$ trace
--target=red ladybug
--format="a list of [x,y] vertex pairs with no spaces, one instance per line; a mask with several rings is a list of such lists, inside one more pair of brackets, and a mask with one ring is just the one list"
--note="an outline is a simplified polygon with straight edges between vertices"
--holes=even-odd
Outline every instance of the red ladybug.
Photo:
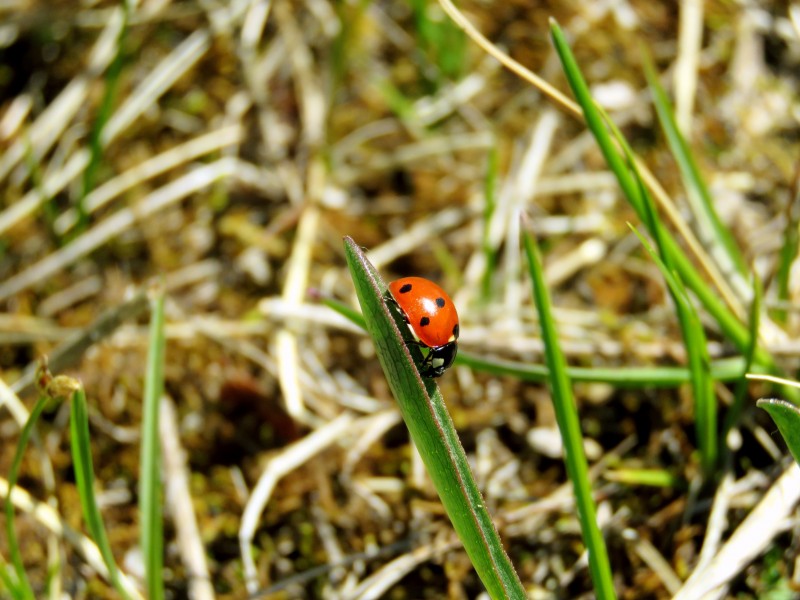
[[436,284],[426,279],[418,277],[407,277],[391,282],[388,287],[389,293],[388,298],[396,304],[409,327],[417,344],[429,350],[420,367],[420,374],[425,377],[432,378],[441,376],[445,370],[451,366],[456,356],[459,333],[459,321],[457,311],[450,297]]

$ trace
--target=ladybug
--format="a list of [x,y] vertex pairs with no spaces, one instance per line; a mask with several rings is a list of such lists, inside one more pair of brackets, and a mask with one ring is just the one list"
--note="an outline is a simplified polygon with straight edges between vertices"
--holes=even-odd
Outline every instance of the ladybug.
[[407,277],[391,282],[388,287],[387,299],[396,305],[408,325],[416,344],[429,350],[420,366],[420,374],[424,377],[433,378],[441,376],[452,364],[456,356],[459,333],[459,321],[457,311],[450,297],[436,284],[426,279],[418,277]]

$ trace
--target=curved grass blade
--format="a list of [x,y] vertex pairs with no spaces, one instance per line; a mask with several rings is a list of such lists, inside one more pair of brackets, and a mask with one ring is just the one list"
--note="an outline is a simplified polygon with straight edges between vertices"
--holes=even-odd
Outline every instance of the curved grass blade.
[[685,480],[666,469],[661,469],[627,468],[623,467],[607,470],[603,475],[605,480],[619,483],[623,483],[628,486],[636,486],[657,487],[671,489],[684,489],[688,486]]
[[161,468],[159,434],[159,408],[164,386],[164,362],[165,344],[164,321],[164,294],[159,292],[152,302],[152,309],[149,344],[145,382],[142,433],[139,506],[140,512],[140,531],[142,550],[144,556],[148,597],[152,600],[160,600],[164,597],[163,578],[163,530],[161,496]]
[[22,561],[22,557],[14,525],[14,508],[11,498],[11,494],[17,481],[23,456],[29,440],[38,419],[50,399],[45,396],[41,396],[34,406],[21,432],[8,477],[8,494],[5,500],[6,531],[11,561],[14,569],[15,580],[11,578],[11,574],[4,580],[15,599],[34,600],[34,593]]
[[[800,163],[797,163],[792,188],[792,196],[784,212],[786,222],[783,234],[783,243],[780,250],[776,275],[777,299],[783,302],[788,302],[790,297],[791,270],[797,256],[800,243]],[[785,323],[787,318],[787,311],[782,307],[771,312],[777,322]]]
[[707,478],[711,477],[716,464],[718,454],[717,417],[717,405],[714,389],[714,382],[710,375],[710,358],[708,354],[706,336],[698,314],[690,299],[681,279],[674,267],[674,257],[665,249],[665,229],[660,221],[653,201],[641,178],[631,149],[622,135],[609,121],[609,125],[625,155],[632,175],[638,187],[646,224],[654,239],[658,249],[658,256],[649,246],[641,235],[638,236],[658,265],[668,284],[668,288],[674,301],[690,369],[694,406],[694,415],[703,471]]
[[[573,382],[592,383],[604,383],[620,388],[632,389],[639,388],[661,388],[677,387],[691,381],[691,371],[683,367],[662,366],[644,367],[577,367],[567,365],[566,373]],[[510,375],[524,381],[537,382],[546,382],[550,377],[550,371],[546,365],[536,364],[525,364],[514,361],[480,357],[460,350],[455,364],[468,366],[475,370],[496,375]],[[710,366],[713,381],[731,382],[740,379],[745,362],[741,357],[731,357],[712,362]]]
[[373,339],[378,357],[406,424],[441,499],[444,507],[478,574],[493,599],[525,599],[526,593],[504,549],[472,475],[463,449],[437,386],[433,381],[421,379],[414,359],[421,360],[420,350],[407,346],[398,326],[405,328],[397,315],[388,308],[384,300],[386,286],[359,247],[348,236],[345,240],[345,253],[367,329]]
[[[592,99],[589,89],[565,38],[563,33],[555,21],[551,21],[551,37],[562,64],[566,77],[575,97],[582,109],[587,125],[593,134],[606,161],[616,177],[624,195],[642,221],[647,223],[645,208],[638,185],[628,167],[628,162],[617,149],[609,133],[605,118]],[[749,342],[749,335],[746,327],[725,305],[700,274],[671,235],[665,230],[663,237],[664,252],[669,255],[676,271],[685,285],[695,293],[702,304],[728,338],[732,341],[741,352],[745,352]],[[759,348],[756,355],[757,362],[776,372],[777,368],[771,357]]]
[[91,442],[89,433],[88,414],[85,393],[82,386],[77,382],[77,389],[72,393],[70,419],[70,439],[74,471],[84,519],[88,530],[98,547],[109,572],[109,577],[112,584],[122,598],[129,599],[131,598],[121,579],[119,569],[114,558],[94,492],[94,473],[91,452]]
[[757,406],[767,411],[775,422],[791,453],[797,463],[800,464],[800,408],[785,400],[777,399],[761,399],[757,401]]
[[112,114],[113,106],[119,86],[125,57],[125,43],[128,31],[131,11],[130,0],[123,0],[121,4],[122,22],[116,41],[116,51],[114,57],[105,74],[105,87],[98,113],[94,121],[89,137],[89,145],[90,155],[89,162],[83,174],[81,190],[76,206],[78,217],[76,228],[68,235],[68,239],[73,239],[81,234],[89,224],[89,215],[85,206],[86,196],[94,189],[97,172],[102,162],[104,149],[102,139],[103,130]]
[[663,259],[647,241],[640,232],[630,226],[662,272],[676,306],[676,312],[680,323],[690,371],[694,403],[694,417],[702,468],[705,476],[711,478],[718,458],[717,407],[713,384],[713,380],[710,375],[710,361],[708,357],[706,339],[701,322],[677,274],[673,273]]
[[[675,387],[691,382],[692,373],[684,367],[576,367],[567,365],[567,374],[572,381],[588,383],[607,383],[616,387],[625,388],[658,387],[656,388]],[[509,375],[523,381],[539,383],[550,379],[550,371],[546,366],[496,358],[485,358],[459,349],[455,364],[462,365],[481,372],[496,375]],[[711,377],[716,381],[736,381],[741,378],[746,363],[743,358],[735,356],[712,361],[711,366]],[[322,302],[360,327],[366,328],[363,318],[359,312],[332,298],[323,298]],[[747,371],[760,372],[752,366]]]
[[[607,163],[616,176],[625,197],[644,223],[643,208],[637,188],[624,160],[613,143],[605,126],[604,118],[594,102],[582,74],[561,30],[555,21],[551,19],[551,37],[562,64],[566,77],[582,111],[588,127],[592,132]],[[747,328],[726,306],[682,250],[673,237],[667,231],[664,240],[665,251],[673,258],[675,269],[686,287],[692,291],[706,310],[714,319],[722,332],[743,354],[748,350],[750,337]],[[771,355],[760,346],[755,349],[754,362],[768,372],[780,375],[781,371]],[[800,391],[794,388],[786,388],[786,396],[795,402],[800,404]]]
[[[691,382],[691,373],[688,368],[671,366],[625,367],[577,367],[568,365],[565,370],[572,382],[605,383],[622,388],[634,388],[651,387],[656,388],[675,387]],[[526,363],[496,358],[484,358],[463,350],[459,349],[455,364],[469,367],[477,371],[484,372],[499,376],[504,375],[512,376],[521,380],[539,383],[547,381],[551,375],[547,365]],[[729,382],[739,380],[747,363],[740,357],[730,357],[711,362],[710,373],[714,381]],[[360,327],[366,328],[362,314],[337,300],[323,297],[322,302]]]
[[[672,107],[663,88],[660,83],[648,55],[645,53],[644,68],[660,124],[680,171],[687,193],[687,197],[702,237],[708,244],[723,249],[725,253],[711,252],[723,269],[730,275],[738,277],[742,282],[747,275],[748,270],[738,246],[731,233],[722,223],[716,210],[710,193],[691,152],[675,121]],[[736,270],[733,275],[730,270]]]
[[744,358],[744,365],[741,376],[735,388],[734,399],[725,419],[721,440],[725,443],[728,434],[738,422],[744,407],[745,400],[748,390],[747,373],[751,372],[756,349],[758,345],[758,338],[763,290],[762,283],[754,272],[753,277],[753,298],[749,313],[749,328],[751,341]]
[[485,262],[484,270],[481,280],[481,302],[486,305],[492,297],[492,277],[495,271],[498,258],[498,252],[491,242],[490,227],[497,204],[497,185],[499,166],[499,154],[497,145],[492,145],[488,157],[486,172],[484,179],[484,199],[482,242],[482,249]]
[[16,582],[12,575],[11,567],[7,564],[0,554],[0,592],[7,591],[14,600],[18,600],[22,597],[20,592],[17,587]]
[[588,551],[590,570],[597,598],[604,600],[616,598],[610,564],[604,539],[597,523],[595,506],[592,495],[587,463],[583,448],[583,441],[578,414],[564,357],[558,340],[538,248],[530,233],[525,229],[523,237],[533,288],[533,295],[538,312],[545,348],[546,361],[551,374],[549,381],[558,426],[563,442],[567,473],[573,485],[583,538]]

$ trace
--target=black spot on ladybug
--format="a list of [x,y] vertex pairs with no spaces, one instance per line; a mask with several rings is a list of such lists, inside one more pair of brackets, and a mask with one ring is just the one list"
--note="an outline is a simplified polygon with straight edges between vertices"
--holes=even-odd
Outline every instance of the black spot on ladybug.
[[423,327],[429,325],[430,321],[429,317],[425,316],[420,319],[420,326]]
[[412,285],[408,283],[400,287],[399,293],[404,294],[410,292],[412,289]]
[[452,334],[454,338],[458,338],[459,336],[460,329],[459,324],[455,324],[452,331]]
[[442,308],[444,307],[446,303],[444,299],[440,297],[437,297],[435,301],[436,305],[440,308]]

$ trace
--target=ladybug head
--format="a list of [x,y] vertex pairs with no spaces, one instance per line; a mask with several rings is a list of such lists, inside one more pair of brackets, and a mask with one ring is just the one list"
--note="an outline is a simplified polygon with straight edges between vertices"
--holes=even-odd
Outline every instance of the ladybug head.
[[444,345],[430,349],[427,355],[421,364],[420,373],[423,377],[434,378],[440,377],[453,363],[457,353],[457,343],[454,341]]

